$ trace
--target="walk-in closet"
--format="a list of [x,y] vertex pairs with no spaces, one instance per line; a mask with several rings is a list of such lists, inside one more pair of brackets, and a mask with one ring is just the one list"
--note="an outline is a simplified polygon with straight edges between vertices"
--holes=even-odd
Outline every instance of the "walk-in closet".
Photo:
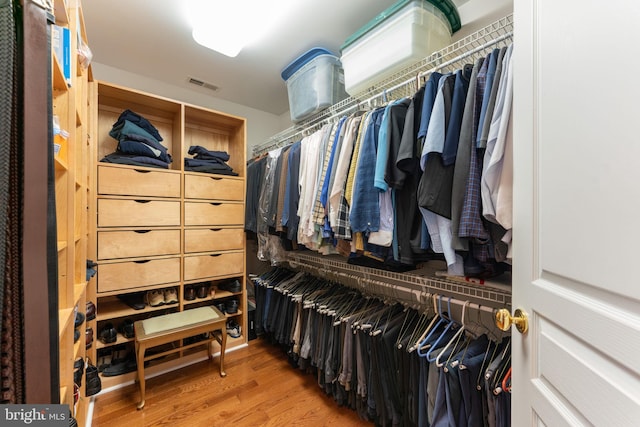
[[604,4],[526,0],[395,0],[216,2],[196,0],[149,2],[74,0],[0,0],[0,67],[3,102],[0,147],[0,288],[2,404],[0,425],[113,426],[393,426],[401,427],[636,426],[640,417],[640,372],[633,362],[640,349],[640,294],[633,282],[638,240],[636,184],[640,179],[635,111],[640,89],[632,74],[639,65],[634,31],[640,21],[640,5],[618,0]]

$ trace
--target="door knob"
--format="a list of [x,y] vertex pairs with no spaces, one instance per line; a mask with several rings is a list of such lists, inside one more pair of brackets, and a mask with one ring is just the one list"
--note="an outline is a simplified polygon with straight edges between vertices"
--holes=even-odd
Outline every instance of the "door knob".
[[517,329],[520,333],[525,334],[528,330],[528,314],[523,310],[519,308],[515,310],[514,314],[512,317],[508,309],[504,308],[497,311],[495,315],[495,319],[496,325],[500,330],[505,331],[509,329],[511,325],[515,325]]

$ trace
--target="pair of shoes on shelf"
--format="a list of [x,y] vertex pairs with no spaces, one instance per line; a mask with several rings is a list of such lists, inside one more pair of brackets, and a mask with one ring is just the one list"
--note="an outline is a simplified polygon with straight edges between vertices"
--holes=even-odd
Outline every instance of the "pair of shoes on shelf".
[[234,319],[230,319],[227,323],[226,326],[226,330],[228,335],[233,338],[239,338],[241,335],[241,326]]
[[148,291],[145,295],[145,299],[147,304],[152,307],[160,306],[166,304],[173,304],[178,302],[178,296],[176,288],[167,288],[161,289]]
[[184,341],[184,345],[188,345],[203,341],[209,338],[209,333],[204,333],[191,337],[185,338]]
[[189,301],[195,300],[196,298],[196,292],[194,287],[192,286],[188,286],[184,288],[184,300]]
[[126,294],[118,295],[118,298],[127,305],[135,310],[143,310],[146,306],[144,299],[145,299],[146,293],[137,292],[139,293]]
[[73,378],[74,376],[74,384],[78,386],[79,388],[82,384],[82,378],[84,375],[85,363],[83,358],[80,357],[75,360],[74,365]]
[[111,322],[107,322],[101,330],[99,336],[100,341],[106,344],[113,343],[117,341],[117,332],[114,326]]
[[74,312],[74,328],[79,328],[85,321],[85,317],[84,313],[78,311],[78,307],[76,306],[75,305]]
[[228,314],[234,314],[238,312],[239,303],[237,299],[233,298],[234,299],[230,299],[225,302],[225,312]]
[[91,320],[95,319],[96,315],[96,308],[95,304],[91,301],[87,301],[86,304],[86,320]]
[[236,279],[229,282],[222,283],[218,285],[218,289],[225,290],[232,293],[238,293],[242,291],[242,286],[239,280]]
[[87,349],[91,348],[94,338],[93,330],[91,327],[87,327],[85,333],[85,345],[86,349]]
[[116,376],[135,371],[137,369],[137,365],[135,357],[135,353],[131,350],[130,346],[122,345],[118,345],[100,351],[98,362],[98,370],[102,375],[104,377]]
[[135,337],[134,322],[132,319],[128,318],[125,318],[121,324],[120,323],[119,331],[124,337],[129,339]]
[[210,296],[210,286],[207,284],[198,284],[200,285],[195,285],[195,290],[197,298],[202,299],[206,298]]
[[98,368],[89,361],[91,360],[87,360],[86,364],[85,373],[85,394],[87,397],[95,395],[101,391],[101,380],[98,372]]
[[226,315],[225,304],[224,302],[220,302],[213,305],[224,315],[225,313]]

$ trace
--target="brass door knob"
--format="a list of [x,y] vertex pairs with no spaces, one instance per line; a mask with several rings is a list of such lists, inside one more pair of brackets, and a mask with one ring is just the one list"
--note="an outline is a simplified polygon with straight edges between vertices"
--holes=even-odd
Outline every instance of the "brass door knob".
[[527,333],[528,327],[528,315],[524,310],[520,309],[516,309],[512,317],[508,309],[504,308],[497,311],[495,317],[496,326],[503,331],[507,331],[511,325],[515,325],[518,331],[523,334]]

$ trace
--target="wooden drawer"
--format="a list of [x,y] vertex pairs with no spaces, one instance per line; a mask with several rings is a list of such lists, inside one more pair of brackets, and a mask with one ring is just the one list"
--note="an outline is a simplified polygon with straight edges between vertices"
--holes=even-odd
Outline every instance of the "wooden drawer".
[[180,258],[168,258],[164,259],[148,260],[137,262],[132,261],[128,262],[105,264],[100,264],[98,268],[98,282],[97,287],[99,293],[123,290],[128,290],[140,287],[176,282],[180,281]]
[[244,252],[234,252],[212,255],[184,256],[184,281],[202,279],[212,277],[236,274],[242,274],[244,270]]
[[244,225],[244,207],[242,203],[215,203],[193,202],[185,202],[185,226],[210,225]]
[[209,228],[205,229],[188,229],[184,231],[184,253],[221,251],[239,249],[243,249],[245,240],[244,232],[241,228],[234,229]]
[[229,200],[242,201],[244,198],[244,180],[218,176],[213,176],[189,175],[185,174],[185,198],[204,199]]
[[140,257],[177,254],[180,254],[180,230],[141,230],[119,231],[98,231],[97,236],[98,260],[110,259]]
[[98,165],[97,182],[97,189],[99,194],[108,195],[124,195],[154,197],[180,197],[180,174],[176,172],[172,172],[160,170],[151,170],[144,168],[126,168],[110,166]]
[[98,199],[97,207],[98,219],[98,227],[116,227],[139,226],[143,227],[158,226],[180,226],[180,201],[140,200],[104,199]]

